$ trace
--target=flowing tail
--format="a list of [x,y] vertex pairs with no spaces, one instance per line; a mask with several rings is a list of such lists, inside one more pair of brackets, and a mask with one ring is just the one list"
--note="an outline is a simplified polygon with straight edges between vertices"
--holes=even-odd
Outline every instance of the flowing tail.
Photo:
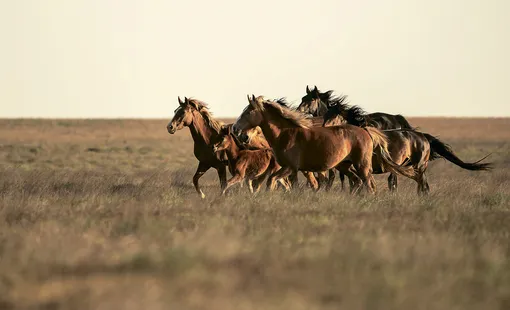
[[372,138],[374,146],[374,153],[378,156],[385,171],[391,172],[393,173],[402,175],[412,179],[416,179],[416,173],[413,167],[409,166],[406,167],[399,165],[392,160],[388,150],[388,140],[385,134],[381,131],[373,127],[364,127]]
[[479,171],[488,170],[492,169],[492,163],[481,163],[479,162],[487,158],[490,154],[477,161],[473,163],[467,163],[463,161],[455,155],[453,151],[449,145],[444,143],[437,138],[427,133],[423,133],[429,142],[431,149],[430,161],[431,160],[439,158],[443,158],[466,170]]

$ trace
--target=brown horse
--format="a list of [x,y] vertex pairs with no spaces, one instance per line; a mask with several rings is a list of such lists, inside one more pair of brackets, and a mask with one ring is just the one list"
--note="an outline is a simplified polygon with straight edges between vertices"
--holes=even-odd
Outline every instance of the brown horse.
[[235,132],[243,131],[259,125],[272,148],[278,162],[283,167],[268,178],[268,189],[273,190],[278,179],[287,177],[293,172],[299,171],[320,172],[327,171],[334,168],[341,170],[352,165],[356,173],[369,192],[375,192],[372,175],[372,154],[375,150],[388,170],[406,175],[412,174],[408,169],[402,168],[391,161],[387,152],[385,136],[378,130],[374,128],[363,129],[357,126],[347,125],[328,127],[311,127],[311,121],[303,114],[289,109],[275,102],[266,100],[261,96],[256,98],[252,94],[252,98],[248,97],[249,103],[232,127]]
[[[234,185],[245,180],[249,187],[251,194],[258,192],[266,176],[278,171],[281,167],[277,163],[273,153],[270,148],[254,150],[247,149],[235,136],[231,134],[231,127],[227,126],[222,128],[218,142],[214,144],[213,152],[225,151],[228,158],[229,169],[232,173],[233,177],[227,181],[227,185],[222,192],[223,196],[229,188]],[[291,188],[283,178],[280,183],[288,190]]]
[[[487,157],[487,156],[474,163],[465,163],[456,156],[451,148],[437,138],[429,134],[410,129],[392,129],[383,131],[388,138],[388,148],[390,156],[394,162],[401,165],[404,164],[414,167],[415,175],[411,178],[419,184],[417,189],[419,194],[427,194],[430,190],[426,176],[426,170],[430,161],[442,157],[463,168],[469,170],[489,170],[491,163],[486,163],[480,164],[479,162]],[[324,117],[324,126],[335,124],[339,122],[344,121],[349,124],[365,128],[367,124],[364,111],[361,108],[354,106],[347,108],[341,105],[330,106]],[[373,173],[378,174],[386,173],[378,157],[374,156],[372,161]],[[397,176],[392,173],[388,178],[388,186],[391,191],[396,190],[397,186]]]
[[[214,153],[212,149],[213,144],[218,140],[219,134],[223,124],[213,118],[207,106],[204,102],[194,99],[185,98],[184,102],[178,97],[179,106],[175,111],[175,115],[167,126],[168,133],[172,134],[185,127],[189,127],[194,143],[194,155],[199,160],[199,164],[193,179],[194,186],[198,194],[205,199],[205,195],[199,186],[198,180],[211,168],[217,169],[222,191],[226,185],[226,176],[227,158],[225,152]],[[256,135],[252,130],[246,135]],[[258,138],[259,143],[264,138]]]

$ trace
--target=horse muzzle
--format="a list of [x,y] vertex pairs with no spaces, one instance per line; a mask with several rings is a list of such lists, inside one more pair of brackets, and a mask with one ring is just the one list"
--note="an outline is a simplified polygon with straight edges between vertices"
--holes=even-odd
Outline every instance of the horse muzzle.
[[168,127],[167,125],[167,130],[170,134],[174,134],[176,132],[176,128],[174,126],[170,125]]

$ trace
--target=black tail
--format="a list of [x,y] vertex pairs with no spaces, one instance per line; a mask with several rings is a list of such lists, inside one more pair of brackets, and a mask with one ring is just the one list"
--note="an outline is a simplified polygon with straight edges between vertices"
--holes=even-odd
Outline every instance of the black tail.
[[410,129],[414,130],[416,128],[413,128],[405,118],[405,117],[399,114],[395,115],[395,116],[399,123],[402,129]]
[[473,163],[467,163],[458,158],[454,153],[450,146],[444,143],[437,138],[429,134],[423,133],[425,137],[426,137],[430,144],[431,150],[430,161],[439,158],[443,158],[464,169],[469,170],[477,171],[482,170],[488,170],[492,169],[492,163],[479,163],[483,160],[489,156],[490,154],[479,160]]

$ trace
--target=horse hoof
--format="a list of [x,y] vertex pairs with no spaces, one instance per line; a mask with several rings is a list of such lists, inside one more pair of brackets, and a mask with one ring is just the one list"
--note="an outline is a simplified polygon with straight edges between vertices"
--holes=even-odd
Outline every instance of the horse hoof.
[[201,198],[201,199],[205,199],[206,196],[205,195],[202,191],[200,194]]

